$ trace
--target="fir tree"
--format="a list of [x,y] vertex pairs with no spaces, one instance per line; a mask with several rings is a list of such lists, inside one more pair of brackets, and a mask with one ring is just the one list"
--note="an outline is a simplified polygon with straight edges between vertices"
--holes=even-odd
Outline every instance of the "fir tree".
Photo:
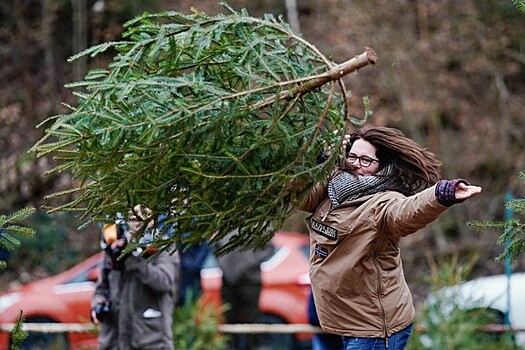
[[[20,225],[21,222],[36,212],[34,208],[24,208],[7,215],[0,215],[0,228],[2,228],[0,236],[0,247],[10,252],[11,252],[20,247],[20,241],[15,235],[21,235],[31,237],[35,235],[35,230],[32,228]],[[0,270],[6,267],[6,262],[1,260],[0,261]]]
[[[3,229],[0,235],[0,247],[9,251],[12,251],[20,247],[20,241],[15,237],[16,235],[33,236],[35,235],[35,230],[31,228],[22,226],[20,224],[21,222],[30,216],[35,212],[35,208],[26,208],[17,211],[9,215],[0,215],[0,225]],[[20,315],[15,324],[11,334],[12,343],[10,349],[15,350],[19,349],[18,345],[28,336],[28,333],[21,328],[24,320],[23,316],[23,312],[21,309]],[[0,270],[6,267],[6,262],[0,260]]]
[[[505,246],[503,253],[498,258],[499,261],[505,260],[512,261],[521,253],[525,251],[525,225],[519,217],[525,215],[525,199],[516,198],[506,201],[506,207],[518,215],[506,221],[473,221],[468,224],[478,229],[500,230],[502,233],[498,239],[498,243]],[[519,173],[519,178],[525,182],[525,171]]]
[[252,17],[244,10],[238,12],[223,3],[230,14],[211,16],[196,10],[190,15],[174,12],[142,15],[126,23],[122,41],[104,43],[85,50],[70,59],[97,55],[109,49],[117,51],[107,69],[93,69],[82,81],[69,84],[78,99],[78,106],[68,106],[71,113],[52,117],[53,124],[45,130],[45,135],[32,149],[39,156],[52,155],[59,163],[51,172],[70,171],[79,185],[64,192],[53,194],[48,197],[75,194],[75,199],[48,211],[81,211],[85,224],[114,218],[119,211],[125,215],[138,204],[151,209],[151,215],[144,220],[149,222],[163,213],[171,213],[169,221],[176,229],[168,241],[158,238],[158,245],[183,240],[187,243],[219,238],[236,228],[240,233],[224,250],[238,247],[256,247],[266,243],[289,215],[308,188],[323,180],[327,170],[334,165],[339,152],[333,152],[328,162],[318,165],[315,159],[326,144],[337,144],[353,124],[363,124],[371,114],[365,99],[365,112],[362,118],[351,118],[347,92],[342,77],[377,61],[376,53],[370,49],[339,65],[332,62],[281,19],[270,15],[260,18]]

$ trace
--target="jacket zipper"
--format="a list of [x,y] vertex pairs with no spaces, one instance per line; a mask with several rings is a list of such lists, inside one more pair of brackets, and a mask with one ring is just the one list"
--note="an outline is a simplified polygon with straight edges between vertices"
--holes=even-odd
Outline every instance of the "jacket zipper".
[[321,217],[321,221],[324,222],[327,217],[335,208],[332,208],[332,205],[328,211],[327,209],[327,212]]
[[[331,212],[337,208],[341,207],[341,205],[335,206],[335,207],[331,204],[330,203],[330,207],[326,212],[321,218],[321,221],[324,222],[327,217]],[[328,198],[327,200],[329,200]]]
[[373,257],[374,267],[375,265],[378,281],[377,286],[377,290],[382,319],[383,319],[383,328],[385,339],[385,348],[388,349],[388,330],[386,316],[385,310],[382,298],[382,286],[381,281],[380,270],[378,266],[377,257],[375,256]]

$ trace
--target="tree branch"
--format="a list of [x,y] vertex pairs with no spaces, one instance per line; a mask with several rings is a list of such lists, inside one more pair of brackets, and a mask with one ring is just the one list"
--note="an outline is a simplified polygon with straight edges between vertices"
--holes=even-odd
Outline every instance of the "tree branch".
[[[289,100],[294,98],[295,96],[304,94],[312,91],[322,86],[327,83],[341,79],[344,76],[366,66],[375,64],[378,59],[377,53],[372,49],[367,47],[364,52],[341,64],[334,67],[324,74],[318,75],[297,86],[290,90],[285,90],[278,95],[277,100],[287,99]],[[271,96],[258,103],[253,105],[253,109],[259,109],[267,105],[275,102],[276,100],[275,96]]]

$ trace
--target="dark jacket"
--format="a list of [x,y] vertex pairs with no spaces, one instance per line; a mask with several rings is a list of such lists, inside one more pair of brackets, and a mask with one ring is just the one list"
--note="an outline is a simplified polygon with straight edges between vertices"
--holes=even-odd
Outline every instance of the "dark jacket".
[[99,349],[139,350],[173,350],[173,313],[180,284],[181,266],[179,252],[173,253],[163,252],[149,262],[143,257],[138,257],[130,255],[125,259],[122,269],[111,269],[111,258],[106,253],[102,272],[98,281],[93,300],[93,304],[100,296],[111,301],[111,316],[106,322],[102,322],[102,326],[99,336]]
[[193,244],[186,248],[184,246],[178,249],[181,255],[182,271],[181,286],[180,295],[178,303],[179,306],[183,305],[187,302],[193,302],[197,300],[201,293],[201,280],[200,273],[202,269],[210,251],[207,242],[197,244]]
[[[243,250],[239,248],[228,253],[217,257],[219,265],[223,272],[223,283],[229,285],[235,286],[261,284],[261,272],[260,267],[261,263],[270,258],[274,250],[273,244],[269,243],[264,247],[252,250]],[[215,248],[217,249],[225,245],[233,235],[237,234],[237,231],[230,233],[216,243]]]

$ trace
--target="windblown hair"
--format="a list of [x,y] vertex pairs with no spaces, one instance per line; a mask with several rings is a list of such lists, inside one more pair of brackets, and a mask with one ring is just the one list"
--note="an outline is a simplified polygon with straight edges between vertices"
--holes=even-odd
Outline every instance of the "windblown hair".
[[376,147],[377,155],[380,165],[380,169],[390,165],[393,171],[392,175],[400,180],[397,190],[407,195],[413,194],[436,183],[440,178],[440,167],[441,163],[437,160],[434,154],[407,137],[399,129],[377,126],[371,126],[358,129],[351,134],[349,143],[346,150],[346,155],[348,154],[350,147],[357,139],[362,139],[369,142]]

